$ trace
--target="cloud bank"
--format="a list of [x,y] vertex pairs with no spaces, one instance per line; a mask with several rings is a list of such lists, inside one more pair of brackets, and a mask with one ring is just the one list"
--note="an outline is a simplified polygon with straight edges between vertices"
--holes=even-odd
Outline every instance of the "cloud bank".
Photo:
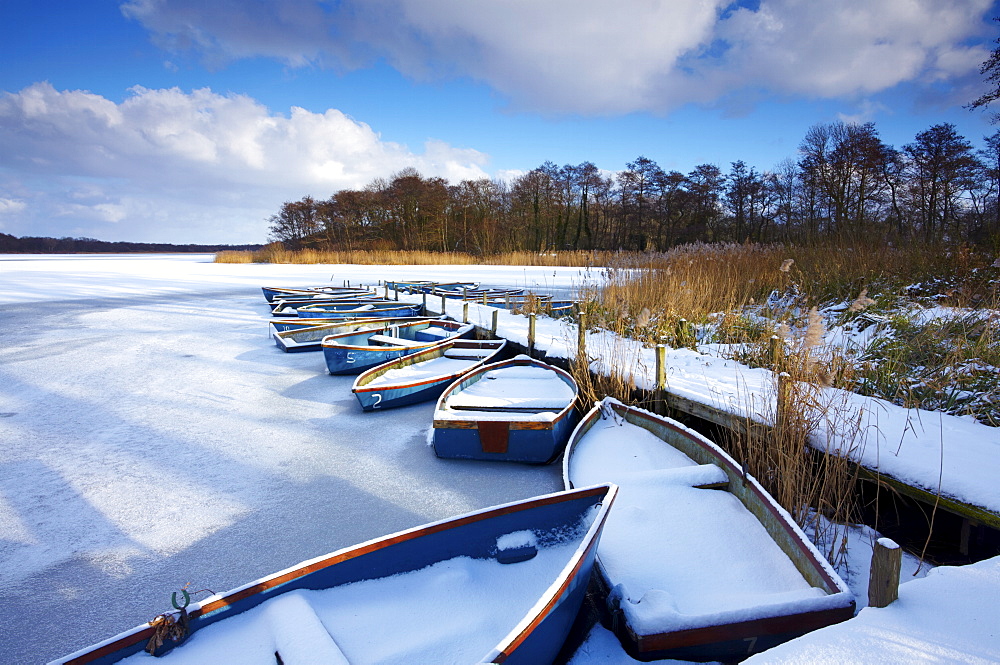
[[309,64],[350,69],[383,57],[406,75],[419,79],[469,76],[503,93],[515,108],[560,113],[609,114],[641,111],[663,113],[688,103],[708,103],[764,89],[772,94],[829,97],[872,94],[906,82],[925,83],[975,72],[987,54],[983,47],[967,43],[970,38],[982,35],[990,0],[840,0],[836,2],[692,0],[503,0],[342,0],[332,3],[319,0],[252,0],[237,3],[226,0],[131,0],[122,5],[123,14],[142,23],[163,47],[195,50],[213,64],[254,56],[274,57],[294,67]]
[[383,141],[371,127],[332,109],[320,114],[293,107],[287,116],[275,114],[252,98],[242,95],[220,95],[208,89],[193,90],[132,88],[130,96],[119,104],[87,91],[60,91],[44,81],[0,98],[0,232],[21,235],[81,236],[139,241],[227,243],[260,242],[267,236],[264,218],[275,212],[283,201],[300,199],[305,193],[324,198],[340,188],[358,188],[406,167],[454,181],[485,176],[486,155],[471,149],[457,149],[438,141],[427,142],[421,155],[401,145]]

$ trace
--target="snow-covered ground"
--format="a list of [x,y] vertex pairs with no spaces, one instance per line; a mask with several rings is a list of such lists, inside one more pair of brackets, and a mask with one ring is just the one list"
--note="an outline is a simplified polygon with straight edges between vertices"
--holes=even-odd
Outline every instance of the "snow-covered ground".
[[[134,626],[168,608],[170,592],[190,582],[192,589],[225,590],[314,556],[379,535],[486,506],[561,489],[559,468],[439,460],[425,444],[434,404],[423,404],[383,413],[363,413],[349,390],[354,378],[329,376],[318,354],[282,354],[269,339],[261,285],[374,284],[380,279],[478,280],[492,286],[522,286],[565,292],[589,279],[580,269],[476,266],[361,266],[214,264],[209,255],[131,256],[0,256],[0,462],[0,663],[40,663]],[[879,427],[869,429],[873,459],[920,485],[936,488],[943,458],[942,485],[957,497],[998,509],[996,431],[962,419],[909,413],[870,400],[861,405]],[[770,383],[763,372],[682,349],[669,354],[671,390],[740,413],[760,409]],[[599,626],[574,659],[575,664],[632,662]],[[576,344],[575,329],[539,319],[538,346],[556,355],[572,355]],[[503,336],[523,343],[527,337],[527,320],[500,312]],[[652,377],[652,351],[632,349],[639,384]],[[591,356],[621,342],[593,333],[587,342]],[[470,318],[487,326],[492,311],[472,305]],[[449,302],[449,314],[461,317],[461,304]]]

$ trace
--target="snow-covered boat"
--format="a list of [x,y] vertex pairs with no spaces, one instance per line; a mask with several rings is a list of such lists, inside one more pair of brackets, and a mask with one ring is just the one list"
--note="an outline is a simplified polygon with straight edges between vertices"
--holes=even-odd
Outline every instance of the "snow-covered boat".
[[421,319],[393,325],[377,330],[362,330],[325,336],[320,343],[328,370],[332,374],[356,374],[386,362],[424,350],[449,339],[467,337],[474,332],[476,326],[447,319]]
[[315,287],[261,287],[265,298],[269,302],[277,298],[325,296],[349,296],[362,297],[372,292],[364,288],[356,287],[313,286]]
[[298,316],[302,318],[320,318],[335,319],[369,317],[395,317],[418,316],[422,313],[422,305],[386,301],[370,302],[338,303],[332,303],[321,305],[312,305],[300,306],[296,308]]
[[543,464],[554,461],[562,451],[575,422],[578,388],[572,376],[565,371],[521,354],[510,360],[483,366],[464,375],[451,384],[440,397],[436,406],[433,423],[433,448],[438,457],[509,461]]
[[352,389],[364,411],[395,407],[435,399],[451,383],[460,376],[480,366],[497,360],[506,345],[506,340],[483,340],[453,339],[371,368],[358,376]]
[[351,304],[362,305],[366,304],[389,303],[384,298],[370,294],[366,297],[357,295],[332,297],[328,296],[319,296],[308,298],[276,298],[268,303],[273,316],[297,316],[297,308],[304,306],[343,305]]
[[536,664],[551,663],[563,644],[584,598],[601,532],[618,489],[606,484],[502,505],[404,531],[315,558],[233,590],[187,606],[187,636],[179,642],[167,638],[154,658],[143,651],[155,632],[147,623],[50,664],[162,663],[166,665],[237,663],[241,665],[364,664],[431,663],[437,665],[479,663]]
[[757,482],[714,442],[674,421],[605,397],[584,416],[569,441],[562,466],[567,489],[606,481],[620,485],[618,504],[604,534],[598,557],[598,579],[606,596],[609,621],[626,651],[636,659],[737,660],[818,628],[852,618],[855,607],[854,595],[791,518]]
[[475,289],[479,287],[479,282],[434,282],[426,280],[386,281],[385,286],[393,290],[402,291],[409,293],[430,293],[436,290],[441,290],[451,292],[460,292],[464,289]]
[[321,319],[317,320],[307,319],[296,319],[300,321],[310,321],[311,325],[289,327],[284,325],[285,330],[279,330],[277,325],[271,325],[271,335],[277,347],[286,352],[320,351],[322,340],[327,336],[367,330],[384,331],[391,327],[407,323],[431,321],[431,317],[403,317],[391,318],[377,317],[375,318],[345,319]]

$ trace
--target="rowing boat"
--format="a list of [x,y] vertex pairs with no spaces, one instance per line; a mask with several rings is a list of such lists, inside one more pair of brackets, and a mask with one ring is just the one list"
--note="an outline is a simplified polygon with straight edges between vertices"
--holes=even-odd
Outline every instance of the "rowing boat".
[[178,640],[166,639],[154,659],[142,651],[154,636],[154,627],[144,624],[49,664],[60,665],[128,663],[276,665],[433,663],[437,665],[478,663],[551,664],[564,642],[583,601],[601,533],[616,494],[615,486],[601,486],[551,494],[479,511],[400,532],[321,556],[229,591],[185,606],[187,633]]
[[365,412],[410,404],[435,399],[451,383],[460,376],[482,365],[498,360],[506,345],[506,340],[482,340],[452,339],[406,356],[401,357],[365,371],[356,378],[352,390]]
[[436,405],[433,423],[433,448],[438,457],[509,461],[542,464],[552,462],[561,453],[575,421],[578,388],[568,372],[521,354],[513,359],[480,367],[460,377],[443,392]]
[[449,339],[471,336],[476,328],[473,324],[464,324],[448,319],[424,319],[388,326],[380,330],[370,329],[330,335],[323,338],[321,345],[328,370],[331,374],[356,374],[386,362],[424,350]]
[[360,297],[372,293],[368,290],[360,287],[347,287],[318,286],[314,287],[262,287],[263,295],[268,302],[285,297],[311,297],[316,295],[325,296],[355,296]]
[[296,308],[299,317],[306,318],[323,318],[332,319],[370,317],[395,317],[418,316],[422,313],[423,305],[393,302],[368,302],[360,303],[351,303],[316,305],[303,306]]
[[[331,335],[368,330],[385,331],[390,327],[413,322],[431,321],[429,317],[400,317],[392,318],[376,317],[374,318],[346,319],[328,319],[310,320],[313,324],[279,330],[277,326],[271,325],[271,335],[277,347],[285,352],[299,352],[322,351],[322,339]],[[297,319],[302,321],[307,319]]]
[[563,460],[565,487],[572,488],[600,481],[619,484],[620,497],[599,549],[597,577],[605,596],[608,620],[626,651],[634,658],[735,661],[815,629],[851,618],[856,604],[849,589],[791,518],[760,485],[714,442],[674,421],[605,397],[586,414],[573,432]]
[[276,299],[268,303],[273,316],[298,316],[298,309],[307,306],[323,307],[330,306],[336,309],[347,309],[369,305],[389,304],[397,305],[388,301],[381,297],[370,295],[366,297],[353,296],[291,299]]

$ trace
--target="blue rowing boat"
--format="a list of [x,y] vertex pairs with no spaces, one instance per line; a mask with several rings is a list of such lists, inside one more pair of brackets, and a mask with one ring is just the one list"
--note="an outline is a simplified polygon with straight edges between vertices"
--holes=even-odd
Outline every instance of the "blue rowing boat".
[[388,362],[365,371],[357,377],[352,389],[364,411],[389,408],[436,399],[446,387],[460,376],[483,365],[498,360],[506,345],[506,340],[484,340],[452,339],[423,350]]
[[542,464],[554,461],[562,451],[575,423],[578,388],[572,376],[565,371],[521,354],[514,359],[480,367],[460,377],[443,392],[436,405],[433,423],[433,446],[437,457],[508,461]]
[[261,287],[266,301],[270,302],[275,299],[294,297],[303,297],[324,296],[328,297],[351,296],[362,297],[371,293],[368,289],[357,287],[346,287],[319,286],[315,287]]
[[306,318],[319,318],[336,319],[368,317],[395,317],[418,316],[422,313],[422,305],[393,302],[367,302],[363,303],[348,303],[304,306],[296,308],[299,317]]
[[322,340],[326,337],[343,333],[372,330],[384,332],[391,327],[406,323],[430,321],[430,317],[399,317],[393,318],[375,317],[356,319],[298,319],[298,321],[311,321],[310,325],[294,327],[287,327],[283,330],[272,324],[271,335],[277,347],[287,353],[322,351]]
[[[618,490],[612,485],[603,485],[510,503],[392,534],[306,561],[233,590],[188,604],[182,599],[184,630],[163,639],[155,661],[143,651],[158,634],[155,626],[144,624],[56,661],[49,665],[110,665],[132,656],[131,662],[158,662],[167,665],[218,663],[305,665],[363,663],[498,663],[532,665],[552,663],[564,643],[585,596],[602,530]],[[179,611],[158,616],[158,623],[181,624]]]
[[331,306],[340,309],[349,309],[353,306],[359,307],[371,304],[389,304],[396,305],[397,303],[391,303],[383,298],[378,296],[369,295],[368,297],[348,296],[334,298],[286,299],[276,299],[268,303],[273,316],[298,316],[298,309],[306,306],[317,307]]
[[389,326],[383,330],[369,330],[331,335],[324,338],[321,344],[328,370],[332,374],[355,374],[384,363],[431,347],[448,339],[471,336],[476,328],[473,324],[464,324],[448,319],[426,319]]

